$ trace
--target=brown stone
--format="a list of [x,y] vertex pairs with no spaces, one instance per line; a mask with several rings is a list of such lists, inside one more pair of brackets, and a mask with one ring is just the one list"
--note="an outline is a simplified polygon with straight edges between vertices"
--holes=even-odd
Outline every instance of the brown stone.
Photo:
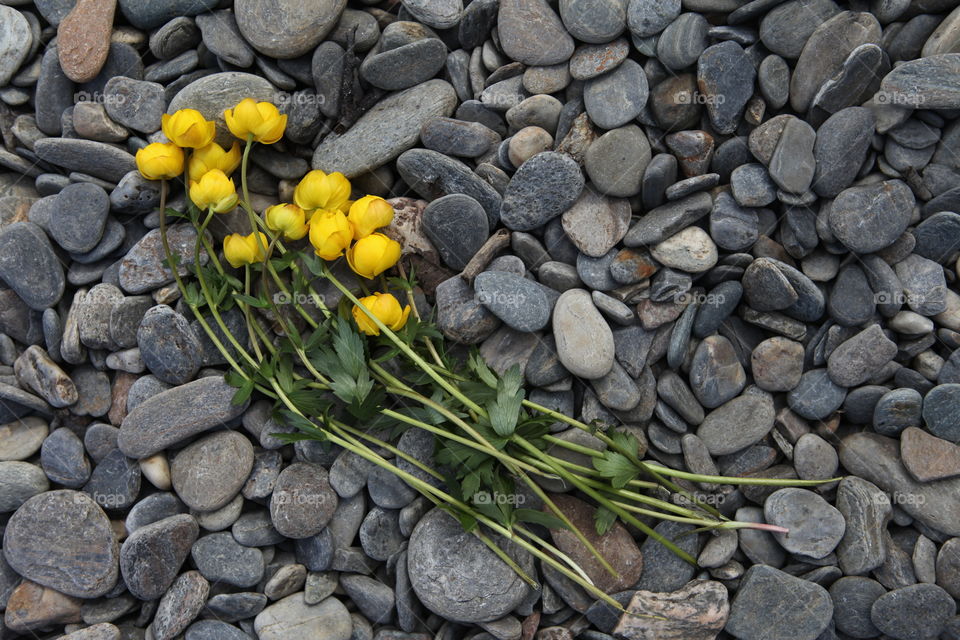
[[908,472],[919,482],[927,482],[949,478],[960,475],[960,447],[946,440],[934,436],[916,427],[909,427],[901,433],[900,446],[901,459]]
[[[639,548],[627,530],[621,523],[617,522],[603,535],[597,534],[594,516],[595,508],[579,499],[566,495],[552,495],[551,499],[586,539],[619,575],[614,577],[602,566],[600,562],[572,531],[567,529],[550,529],[551,537],[558,548],[572,558],[586,573],[597,587],[608,594],[627,589],[639,580],[643,567],[643,559]],[[544,506],[544,511],[550,513],[549,507]]]
[[582,166],[585,154],[590,145],[599,137],[596,131],[593,127],[586,113],[583,113],[575,118],[569,130],[556,147],[556,151],[570,155]]
[[127,399],[129,390],[132,384],[140,377],[134,374],[120,371],[115,375],[113,384],[111,388],[112,397],[110,410],[108,414],[108,419],[111,424],[119,427],[127,414]]
[[646,297],[637,305],[637,311],[644,329],[650,331],[675,320],[680,316],[686,307],[686,303],[673,301],[655,302]]
[[719,581],[693,580],[681,589],[671,592],[652,592],[643,590],[636,592],[613,632],[616,637],[628,640],[713,640],[723,628],[729,616],[728,590]]
[[5,614],[4,623],[10,630],[19,633],[27,633],[57,625],[81,622],[80,600],[63,594],[53,589],[45,587],[25,579],[10,595]]
[[73,81],[79,83],[87,82],[95,78],[105,63],[109,54],[116,0],[79,0],[72,11],[61,22],[58,29],[57,49],[61,66],[65,74]]

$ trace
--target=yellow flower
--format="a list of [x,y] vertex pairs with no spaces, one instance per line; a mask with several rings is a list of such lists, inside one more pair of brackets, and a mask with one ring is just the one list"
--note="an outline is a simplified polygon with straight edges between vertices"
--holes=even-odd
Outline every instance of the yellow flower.
[[229,176],[239,165],[241,161],[241,152],[239,142],[235,141],[233,145],[229,151],[225,151],[221,146],[214,142],[193,152],[189,160],[188,171],[191,180],[198,181],[206,173],[217,168]]
[[174,179],[183,172],[184,156],[182,149],[173,143],[151,143],[136,152],[136,164],[142,176],[150,180]]
[[327,174],[321,170],[313,170],[306,174],[294,191],[294,202],[304,210],[324,209],[329,210],[339,210],[346,213],[351,190],[350,183],[342,173],[338,172]]
[[245,236],[237,233],[230,234],[224,238],[223,248],[225,257],[232,267],[237,268],[249,264],[259,263],[265,261],[265,253],[264,249],[267,245],[268,239],[262,232],[258,232],[259,239],[252,233]]
[[[390,329],[396,331],[402,328],[406,323],[411,310],[409,305],[402,309],[399,302],[392,294],[376,293],[359,299],[360,303]],[[368,335],[380,335],[380,329],[374,322],[359,306],[355,305],[352,313],[360,331]]]
[[251,98],[245,98],[233,109],[224,110],[224,117],[229,130],[237,137],[245,140],[252,135],[255,141],[265,144],[272,144],[278,141],[283,135],[287,121],[287,116],[280,114],[276,106],[268,102],[256,102]]
[[288,240],[298,240],[304,237],[308,231],[308,225],[306,224],[304,211],[295,204],[280,204],[269,207],[264,213],[265,221],[270,230],[283,232],[284,238]]
[[239,200],[233,181],[227,177],[225,173],[217,168],[203,175],[199,181],[190,181],[189,188],[189,197],[200,210],[205,211],[212,208],[216,213],[224,213],[233,209]]
[[368,195],[357,200],[350,206],[348,218],[354,230],[354,238],[358,240],[369,235],[379,228],[384,227],[390,224],[394,215],[394,209],[387,201],[378,196]]
[[352,240],[352,229],[345,215],[340,211],[319,210],[311,217],[309,228],[309,238],[318,256],[325,260],[333,260],[341,256],[345,250],[349,247]]
[[162,114],[162,131],[170,141],[179,146],[199,149],[210,144],[215,136],[216,132],[216,127],[214,122],[206,120],[199,111],[192,109],[180,109],[172,115],[168,114]]
[[369,279],[373,278],[395,265],[401,256],[401,244],[381,233],[375,233],[357,241],[353,247],[347,252],[347,259],[350,266],[357,274]]

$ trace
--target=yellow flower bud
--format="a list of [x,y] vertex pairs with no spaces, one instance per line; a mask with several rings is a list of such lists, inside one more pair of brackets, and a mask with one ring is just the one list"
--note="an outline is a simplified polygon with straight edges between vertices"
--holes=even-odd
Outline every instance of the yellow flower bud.
[[236,141],[228,152],[214,142],[193,152],[189,160],[188,169],[190,180],[199,181],[205,173],[217,169],[229,175],[239,166],[242,156],[239,142]]
[[327,174],[321,170],[312,170],[301,180],[294,192],[294,200],[296,204],[306,211],[318,209],[339,210],[346,213],[351,190],[350,183],[342,173],[338,172]]
[[348,218],[354,230],[354,238],[358,240],[369,235],[379,228],[384,227],[390,224],[394,215],[394,209],[387,201],[378,196],[368,195],[357,200],[350,206]]
[[345,215],[339,211],[319,210],[310,218],[309,233],[309,238],[318,256],[325,260],[333,260],[341,256],[345,250],[349,247],[352,240],[352,229]]
[[257,263],[265,261],[265,249],[268,245],[268,240],[265,234],[258,232],[259,239],[252,233],[245,236],[237,233],[230,234],[224,238],[223,248],[225,257],[232,267],[238,268],[244,265]]
[[285,239],[290,240],[298,240],[304,237],[308,231],[308,225],[306,224],[304,211],[295,204],[280,204],[269,207],[263,214],[268,228],[274,231],[282,232]]
[[381,233],[375,233],[358,240],[355,244],[347,253],[347,259],[350,266],[357,274],[369,279],[372,279],[395,265],[399,260],[401,253],[401,244]]
[[171,115],[167,114],[162,114],[162,128],[163,132],[169,140],[180,147],[201,148],[210,144],[215,136],[216,132],[216,127],[214,122],[206,120],[199,111],[192,109],[181,109]]
[[173,143],[151,143],[136,152],[136,164],[142,176],[147,179],[152,180],[172,179],[178,176],[183,172],[184,156],[182,149]]
[[251,135],[255,141],[265,144],[272,144],[278,141],[283,135],[287,121],[287,116],[280,114],[276,106],[268,102],[256,102],[251,98],[245,98],[233,109],[224,110],[224,117],[229,130],[237,137],[245,140]]
[[216,213],[224,213],[232,210],[238,202],[238,196],[233,181],[227,177],[225,173],[217,168],[203,175],[199,181],[191,181],[189,185],[189,197],[202,212],[212,208]]
[[[409,305],[402,309],[399,302],[391,293],[375,293],[369,296],[359,299],[360,303],[390,329],[396,331],[402,328],[406,323],[411,310]],[[380,329],[374,322],[359,306],[355,305],[352,311],[353,316],[361,332],[371,336],[380,334]]]

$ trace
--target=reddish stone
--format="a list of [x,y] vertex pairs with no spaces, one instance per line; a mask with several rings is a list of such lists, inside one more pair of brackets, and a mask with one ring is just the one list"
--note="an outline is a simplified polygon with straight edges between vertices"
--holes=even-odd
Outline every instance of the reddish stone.
[[74,82],[81,83],[93,80],[103,67],[109,54],[116,0],[79,0],[73,9],[61,22],[58,29],[57,50],[61,66],[65,74]]

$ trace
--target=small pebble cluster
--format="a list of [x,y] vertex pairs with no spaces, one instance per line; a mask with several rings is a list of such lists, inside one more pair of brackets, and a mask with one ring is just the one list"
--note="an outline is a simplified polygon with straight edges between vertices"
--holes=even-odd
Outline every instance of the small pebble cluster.
[[[953,0],[0,0],[0,569],[0,640],[24,636],[78,640],[495,640],[784,639],[960,639],[960,294],[960,6]],[[423,288],[421,298],[455,353],[474,345],[497,372],[519,364],[532,400],[570,415],[635,434],[647,459],[699,474],[834,481],[810,488],[686,484],[731,519],[785,526],[786,534],[749,529],[688,535],[691,525],[662,521],[655,529],[699,560],[695,568],[630,527],[595,533],[593,506],[556,482],[556,501],[620,573],[608,575],[568,531],[549,534],[600,586],[637,617],[622,614],[516,548],[515,561],[540,582],[534,590],[473,535],[402,482],[353,454],[309,440],[286,445],[266,399],[233,405],[224,359],[181,303],[158,232],[159,186],[135,171],[135,151],[162,138],[161,114],[192,107],[217,123],[220,144],[231,142],[222,113],[245,97],[276,103],[289,118],[284,142],[254,149],[249,179],[256,209],[287,200],[309,169],[344,172],[359,192],[389,197],[397,212],[392,228]],[[431,465],[433,436],[413,428],[399,438],[398,449]],[[171,248],[188,264],[196,236],[192,225],[170,227]],[[217,243],[246,223],[240,214],[218,215],[211,228]],[[583,447],[603,448],[597,437],[556,423],[556,436]],[[557,446],[552,454],[589,467],[589,457]],[[244,319],[235,309],[225,315],[233,334],[244,335]],[[536,496],[519,493],[509,498],[538,509]],[[186,196],[175,188],[169,206],[183,209]]]

